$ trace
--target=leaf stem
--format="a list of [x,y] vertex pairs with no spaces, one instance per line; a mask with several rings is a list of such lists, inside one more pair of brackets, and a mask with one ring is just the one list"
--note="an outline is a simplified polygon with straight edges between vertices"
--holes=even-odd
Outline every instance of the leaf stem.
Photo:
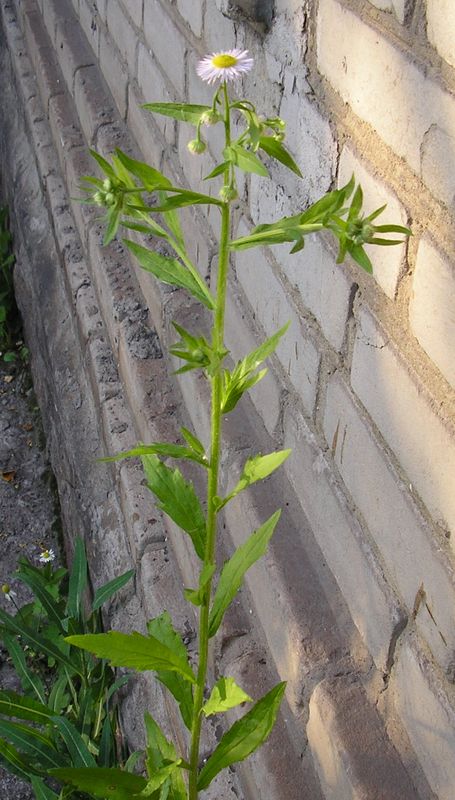
[[[199,631],[199,663],[195,690],[191,740],[189,784],[189,800],[197,800],[198,796],[197,782],[199,761],[199,751],[202,721],[201,707],[203,706],[208,664],[209,626],[209,618],[212,584],[211,578],[206,585],[203,601],[200,608]],[[219,468],[221,451],[221,411],[222,375],[219,368],[211,380],[211,444],[210,467],[208,471],[207,500],[207,533],[204,566],[213,564],[215,560],[217,524],[217,507],[215,501],[218,491]],[[221,227],[217,283],[216,303],[212,333],[212,345],[214,352],[219,352],[223,346],[227,281],[229,262],[230,204],[226,200],[221,209]],[[230,108],[226,82],[222,86],[224,105],[225,147],[230,146]],[[230,166],[224,170],[224,187],[228,189],[230,182]]]

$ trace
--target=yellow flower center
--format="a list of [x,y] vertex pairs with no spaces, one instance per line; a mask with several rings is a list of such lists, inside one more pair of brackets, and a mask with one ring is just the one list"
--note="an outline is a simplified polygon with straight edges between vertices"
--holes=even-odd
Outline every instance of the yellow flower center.
[[238,63],[238,59],[232,55],[224,54],[220,54],[212,58],[212,65],[217,68],[223,69],[234,66]]

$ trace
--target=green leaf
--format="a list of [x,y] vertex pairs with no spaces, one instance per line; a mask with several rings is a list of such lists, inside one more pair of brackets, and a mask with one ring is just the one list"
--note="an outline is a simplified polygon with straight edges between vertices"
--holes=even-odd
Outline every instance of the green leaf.
[[194,606],[199,606],[202,604],[206,587],[211,579],[216,569],[216,564],[205,564],[200,574],[198,589],[184,589],[184,595],[188,602],[191,602]]
[[261,136],[259,139],[259,147],[263,150],[270,156],[280,162],[300,177],[303,177],[299,168],[292,157],[284,146],[272,136]]
[[0,720],[0,736],[2,736],[21,752],[32,758],[33,763],[36,763],[47,769],[61,765],[61,757],[54,748],[50,739],[43,734],[37,729],[18,723],[4,720]]
[[95,159],[102,170],[109,178],[114,179],[116,178],[116,174],[113,168],[109,162],[102,156],[95,151],[90,149],[89,151],[91,156]]
[[22,696],[12,691],[6,690],[0,690],[0,714],[17,718],[31,721],[41,725],[47,724],[53,713],[53,711],[43,704],[38,702],[32,698]]
[[112,206],[109,210],[107,214],[107,224],[103,240],[103,245],[106,246],[112,242],[116,235],[120,224],[120,209],[116,206]]
[[152,192],[158,188],[165,188],[172,185],[169,179],[156,169],[145,163],[134,159],[128,156],[117,147],[115,151],[119,160],[126,169],[133,175],[140,180],[145,189]]
[[188,206],[197,205],[212,205],[223,206],[222,201],[212,196],[188,190],[178,189],[177,187],[165,190],[175,192],[174,196],[168,197],[158,205],[150,207],[148,210],[155,213],[161,213]]
[[224,173],[229,166],[231,162],[229,161],[225,161],[220,164],[213,169],[208,175],[203,178],[203,180],[208,180],[218,176]]
[[261,176],[268,177],[269,175],[268,171],[256,155],[251,151],[244,148],[238,144],[232,144],[231,146],[226,148],[223,154],[225,158],[233,163],[244,172],[257,174]]
[[179,261],[148,249],[130,240],[124,239],[124,243],[137,259],[142,268],[150,272],[157,278],[164,283],[187,289],[193,296],[210,309],[214,308],[214,301],[209,291],[202,280],[198,281],[190,271]]
[[249,486],[258,481],[264,479],[280,467],[283,462],[289,457],[291,450],[287,450],[275,452],[264,456],[257,455],[248,459],[245,464],[239,481],[233,490],[221,503],[217,508],[221,508],[234,497]]
[[197,437],[186,428],[182,426],[181,431],[183,437],[187,442],[191,449],[197,454],[202,457],[206,459],[205,452],[205,447]]
[[[178,703],[183,721],[187,728],[191,730],[193,710],[193,696],[191,686],[185,678],[174,672],[162,671],[158,671],[157,677],[168,689]],[[173,652],[177,658],[186,663],[188,670],[190,670],[187,652],[179,634],[174,629],[172,623],[171,618],[168,612],[164,612],[162,615],[148,622],[147,627],[149,634],[154,637]]]
[[110,716],[107,714],[104,720],[100,741],[98,762],[101,767],[109,767],[111,764],[111,754],[113,751],[115,743]]
[[244,237],[234,240],[229,243],[229,248],[235,251],[239,251],[258,246],[267,246],[295,241],[296,239],[300,238],[301,234],[296,227],[295,231],[288,227],[283,226],[282,228],[276,228],[269,230],[254,232]]
[[222,738],[219,744],[203,768],[199,776],[197,787],[199,791],[207,788],[215,776],[223,769],[246,758],[258,748],[268,737],[275,723],[281,701],[286,687],[286,683],[280,683],[260,700],[243,718],[235,722],[231,728]]
[[59,662],[67,666],[70,670],[79,672],[79,667],[66,655],[56,646],[52,642],[45,638],[36,634],[33,630],[16,622],[14,618],[9,615],[2,609],[0,609],[0,620],[8,630],[21,636],[27,643],[31,645],[36,652],[42,653],[55,659]]
[[48,701],[48,705],[54,715],[59,715],[69,703],[68,684],[68,680],[66,674],[64,674],[53,684]]
[[201,505],[191,482],[186,482],[181,473],[178,469],[173,470],[167,467],[155,455],[143,456],[142,461],[150,489],[160,501],[160,508],[171,517],[177,525],[187,532],[191,538],[196,552],[200,559],[204,559],[206,533],[206,524]]
[[141,793],[148,783],[142,776],[129,773],[120,769],[99,767],[83,769],[67,768],[52,770],[51,774],[57,779],[71,784],[81,791],[102,800],[129,800]]
[[16,775],[26,781],[30,781],[31,777],[31,774],[40,774],[43,772],[30,765],[28,758],[27,761],[14,747],[4,740],[0,739],[0,763],[3,763],[8,771]]
[[127,451],[111,456],[99,459],[102,462],[113,462],[125,458],[149,455],[159,455],[164,457],[188,459],[195,461],[203,466],[207,467],[208,463],[207,458],[191,449],[181,445],[168,443],[155,443],[148,445],[140,445]]
[[200,118],[203,113],[212,111],[211,106],[191,104],[169,103],[148,103],[141,106],[148,111],[173,118],[181,121],[188,122],[194,125],[198,125]]
[[29,586],[41,604],[49,620],[55,624],[63,633],[64,629],[62,622],[62,611],[59,607],[59,605],[47,589],[43,586],[41,582],[37,580],[33,574],[29,573],[21,574],[21,580]]
[[348,251],[352,257],[367,273],[372,274],[373,270],[372,264],[368,256],[365,251],[361,245],[353,245],[348,243],[347,248]]
[[201,710],[207,717],[211,715],[224,712],[245,702],[252,702],[252,698],[243,691],[236,683],[232,677],[222,677],[217,682],[213,688],[209,699],[204,705]]
[[86,587],[88,578],[87,567],[87,562],[84,543],[81,537],[76,537],[72,566],[70,571],[68,595],[67,610],[68,615],[78,619],[81,611],[81,605],[83,593]]
[[[171,209],[167,211],[163,212],[163,218],[171,233],[174,237],[178,245],[180,245],[186,253],[184,237],[180,222],[179,216],[176,210]],[[159,192],[159,199],[160,205],[166,202],[166,196],[165,192]]]
[[109,598],[123,587],[127,583],[128,583],[135,573],[135,569],[132,569],[115,578],[96,590],[92,606],[92,611],[94,612],[100,608]]
[[46,785],[42,779],[36,776],[30,776],[30,778],[35,795],[35,800],[59,800],[58,795],[54,792]]
[[273,533],[280,516],[281,511],[277,511],[239,547],[229,561],[225,563],[220,576],[210,614],[209,629],[209,636],[213,637],[218,629],[225,612],[241,585],[245,573],[266,551],[268,543]]
[[38,699],[41,703],[45,703],[45,694],[43,684],[39,676],[35,674],[32,670],[28,668],[23,650],[19,645],[15,638],[5,633],[2,638],[5,646],[12,660],[17,674],[19,678],[24,691],[32,690],[36,695]]
[[136,632],[126,634],[114,631],[103,634],[93,634],[70,636],[65,640],[70,644],[81,648],[95,654],[98,657],[108,659],[112,666],[121,666],[139,670],[167,670],[179,672],[191,682],[195,682],[194,674],[186,662],[178,657],[168,648],[152,636],[144,636]]
[[148,780],[145,788],[142,793],[143,796],[149,796],[160,788],[170,776],[179,766],[183,760],[179,759],[169,764],[168,764],[157,771]]
[[120,677],[110,686],[106,696],[106,703],[108,703],[112,696],[130,680],[132,676],[131,674],[127,674]]
[[57,728],[66,746],[71,758],[73,765],[77,767],[96,767],[96,762],[93,756],[90,752],[84,740],[76,727],[65,718],[53,716],[52,721]]
[[147,769],[150,776],[167,762],[176,760],[177,754],[174,746],[165,736],[158,725],[149,712],[145,712],[144,720],[147,738]]

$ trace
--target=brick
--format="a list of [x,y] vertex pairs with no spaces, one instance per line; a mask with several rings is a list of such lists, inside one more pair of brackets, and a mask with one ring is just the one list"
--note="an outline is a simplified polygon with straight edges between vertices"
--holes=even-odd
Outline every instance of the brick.
[[52,41],[54,44],[56,40],[56,32],[57,24],[69,19],[74,19],[74,11],[69,0],[43,0],[42,12],[45,25]]
[[144,158],[147,162],[158,168],[160,164],[163,153],[163,144],[157,127],[155,123],[155,115],[141,108],[143,102],[143,98],[139,97],[130,84],[128,88],[128,102],[127,125],[137,142]]
[[96,2],[97,10],[103,22],[106,23],[107,5],[107,0],[95,0]]
[[143,18],[143,10],[144,0],[121,0],[122,5],[124,10],[129,16],[135,25],[139,28],[142,26]]
[[119,4],[118,0],[110,0],[107,4],[107,24],[110,35],[118,48],[121,56],[128,68],[129,73],[134,76],[136,73],[136,61],[137,35],[134,29],[123,12],[122,8]]
[[431,398],[370,311],[363,307],[360,314],[353,356],[351,378],[353,389],[365,406],[406,472],[407,476],[437,522],[449,531],[455,524],[455,498],[453,490],[453,476],[455,468],[455,436],[437,413]]
[[[173,89],[172,85],[165,80],[162,73],[155,60],[145,46],[140,42],[138,54],[138,70],[137,81],[145,102],[176,102],[180,100]],[[145,112],[148,117],[153,120],[160,129],[166,139],[170,144],[174,144],[176,139],[176,122],[171,118],[156,114],[150,115],[150,112]]]
[[426,597],[417,608],[416,624],[442,666],[446,668],[455,648],[455,576],[448,557],[431,528],[425,521],[417,506],[408,485],[401,480],[384,449],[375,436],[366,416],[352,394],[339,375],[335,374],[329,382],[324,420],[324,432],[342,478],[356,506],[363,516],[384,562],[393,584],[399,591],[410,613],[417,607],[416,600],[422,587]]
[[396,596],[387,582],[362,530],[349,509],[347,501],[336,481],[329,462],[324,454],[318,441],[302,415],[291,405],[284,409],[284,447],[291,447],[293,451],[283,468],[295,490],[324,558],[338,585],[354,622],[378,668],[383,671],[387,669],[390,644],[405,621],[404,612]]
[[[374,224],[397,224],[406,225],[408,221],[406,213],[396,196],[386,185],[378,173],[373,174],[349,147],[344,147],[340,159],[338,178],[338,187],[343,186],[348,182],[353,174],[362,188],[364,197],[363,210],[368,215],[386,203],[387,207]],[[403,273],[406,250],[406,244],[402,244],[392,247],[381,247],[370,245],[366,245],[365,249],[371,259],[374,277],[389,298],[394,298],[397,290],[399,280]],[[389,238],[401,238],[395,235]]]
[[183,95],[185,90],[185,67],[187,43],[172,19],[163,9],[158,0],[148,0],[144,9],[144,35],[154,57],[166,72],[177,92]]
[[89,66],[78,70],[75,77],[74,90],[74,98],[81,127],[89,144],[93,143],[97,131],[100,126],[114,121],[115,113],[111,97],[104,82],[101,77],[97,67]]
[[62,158],[72,147],[81,147],[84,143],[82,133],[77,123],[72,104],[68,95],[64,94],[52,98],[49,102],[49,121],[55,144]]
[[100,67],[103,75],[108,85],[116,104],[122,118],[126,117],[127,99],[128,73],[118,56],[116,50],[113,46],[109,36],[102,31],[100,35],[99,52]]
[[413,637],[408,637],[402,644],[399,650],[388,691],[393,695],[396,709],[402,720],[429,784],[438,800],[452,800],[455,781],[455,711],[444,684],[430,660]]
[[[307,413],[312,414],[315,405],[320,356],[304,321],[296,311],[281,284],[275,276],[261,249],[256,248],[236,253],[236,271],[238,279],[251,305],[258,322],[264,327],[266,336],[270,336],[286,323],[290,321],[290,327],[278,345],[276,353],[286,374],[297,391]],[[245,235],[245,231],[241,227],[237,235]]]
[[79,14],[80,24],[91,47],[96,56],[98,57],[99,51],[100,29],[95,0],[80,0],[80,5]]
[[453,300],[455,289],[455,276],[452,262],[433,246],[428,239],[423,239],[419,245],[412,287],[412,294],[409,311],[412,331],[433,362],[437,365],[451,385],[455,388],[455,368],[453,357],[455,346],[455,316],[453,308]]
[[217,7],[217,3],[211,2],[206,4],[204,16],[204,34],[205,52],[210,53],[214,51],[223,51],[236,47],[236,33],[234,23],[223,14]]
[[341,677],[336,679],[320,681],[311,695],[307,728],[308,739],[326,800],[372,800],[379,797],[389,800],[416,800],[415,787],[397,753],[387,738],[382,721],[376,709],[369,702],[363,689],[349,678]]
[[[351,11],[341,6],[337,0],[323,0],[319,5],[317,44],[319,69],[358,116],[371,125],[388,145],[400,156],[404,157],[415,172],[419,175],[421,158],[420,149],[426,132],[434,123],[453,137],[455,129],[455,101],[452,95],[442,89],[440,85],[426,77],[408,55],[390,43],[386,38],[370,27]],[[386,106],[387,114],[382,113]]]
[[454,38],[455,24],[455,8],[451,0],[427,0],[426,7],[427,35],[430,42],[436,49],[441,56],[451,65],[455,67],[455,42]]
[[74,90],[75,75],[79,70],[94,64],[94,55],[81,29],[75,19],[63,19],[57,24],[56,37],[56,52],[66,85],[72,94]]
[[188,24],[195,35],[200,38],[202,33],[203,13],[202,8],[202,4],[193,2],[195,0],[177,0],[177,7],[180,14]]
[[43,24],[40,13],[32,13],[25,16],[25,35],[27,40],[30,57],[33,63],[37,81],[44,109],[47,111],[49,98],[58,94],[61,94],[64,90],[64,84],[61,78],[61,74],[56,57]]
[[424,181],[432,193],[451,208],[455,202],[455,166],[453,156],[455,145],[455,137],[452,130],[450,134],[434,123],[424,135],[421,148],[421,174]]
[[404,22],[406,9],[407,0],[369,0],[375,7],[381,10],[394,11],[399,21],[402,23]]

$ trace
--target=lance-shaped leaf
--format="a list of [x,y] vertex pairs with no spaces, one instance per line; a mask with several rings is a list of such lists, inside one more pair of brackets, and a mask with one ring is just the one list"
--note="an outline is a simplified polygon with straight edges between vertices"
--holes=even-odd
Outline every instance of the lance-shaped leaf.
[[83,594],[88,582],[88,570],[84,542],[79,536],[75,542],[75,546],[72,565],[70,573],[69,584],[67,610],[68,615],[78,619],[80,613]]
[[190,123],[197,126],[203,113],[212,111],[211,106],[204,105],[177,103],[148,103],[141,106],[148,111],[173,118],[182,121]]
[[233,144],[226,148],[223,153],[225,159],[231,162],[244,172],[257,174],[261,176],[268,177],[269,174],[266,168],[255,154],[251,151],[246,149],[238,144]]
[[243,394],[246,391],[258,382],[267,373],[266,368],[258,373],[256,371],[261,364],[274,352],[281,338],[289,327],[288,323],[280,329],[256,349],[246,356],[242,361],[238,362],[232,372],[225,370],[223,374],[222,411],[226,413],[234,409]]
[[[177,754],[174,745],[166,738],[158,725],[150,714],[147,711],[144,718],[147,736],[147,746],[146,750],[147,754],[146,765],[150,778],[170,762],[177,762]],[[187,800],[187,794],[180,768],[172,772],[168,780],[163,786],[163,792],[162,796],[168,800]],[[181,765],[188,768],[182,760]]]
[[30,778],[31,782],[35,795],[36,800],[59,800],[58,795],[47,786],[42,779],[36,776],[31,776]]
[[149,488],[160,501],[160,508],[172,518],[191,538],[196,552],[200,559],[204,559],[206,532],[206,524],[201,505],[191,482],[186,482],[181,473],[178,469],[173,470],[164,465],[155,455],[142,457],[142,461],[146,475]]
[[193,296],[210,309],[214,309],[214,301],[209,291],[205,285],[202,279],[198,280],[193,273],[178,260],[148,249],[132,241],[124,239],[124,243],[137,259],[142,268],[152,273],[153,275],[164,283],[187,289]]
[[23,696],[9,690],[0,690],[0,714],[17,718],[31,721],[41,725],[47,724],[53,713],[47,706],[37,701],[32,698]]
[[71,757],[72,763],[78,767],[96,767],[96,762],[93,756],[90,752],[84,740],[76,727],[65,718],[53,716],[52,721],[57,728],[64,742]]
[[62,762],[62,757],[57,752],[53,746],[51,740],[37,729],[18,723],[4,720],[0,720],[0,736],[7,740],[11,745],[18,748],[20,752],[25,754],[32,759],[32,763],[40,765],[47,769],[60,766]]
[[184,592],[185,598],[195,606],[200,606],[202,603],[204,598],[205,590],[216,569],[216,564],[205,564],[200,574],[198,589],[185,589]]
[[202,454],[195,451],[194,448],[189,448],[182,445],[167,443],[155,443],[148,445],[140,445],[127,451],[111,456],[100,459],[99,460],[103,462],[113,462],[125,458],[142,456],[147,455],[159,455],[164,457],[188,459],[194,461],[208,468],[208,461],[203,450]]
[[60,663],[68,667],[71,672],[79,671],[79,667],[71,661],[71,659],[49,640],[37,634],[30,628],[19,623],[2,609],[0,609],[0,620],[10,632],[20,635],[36,652],[42,653],[55,659]]
[[300,177],[303,177],[299,168],[290,154],[280,141],[276,140],[273,136],[261,136],[259,139],[259,147],[263,150],[270,156],[280,162]]
[[4,740],[0,738],[0,764],[3,764],[9,772],[11,772],[26,781],[29,781],[32,774],[38,775],[43,774],[43,770],[37,768],[30,764],[29,760],[18,752],[13,746]]
[[147,785],[146,779],[139,775],[132,774],[121,769],[97,767],[84,769],[76,768],[63,768],[52,770],[51,774],[60,781],[68,783],[91,796],[105,800],[130,800],[140,794]]
[[94,158],[102,170],[109,178],[114,179],[116,178],[116,174],[113,168],[109,162],[102,156],[95,151],[90,149],[89,151],[91,156]]
[[41,703],[45,703],[45,696],[44,687],[40,677],[33,672],[27,665],[24,653],[17,641],[13,636],[5,633],[2,637],[5,646],[11,658],[20,681],[23,688],[26,692],[31,689]]
[[241,585],[245,573],[266,551],[268,543],[273,533],[280,516],[281,511],[276,511],[269,519],[248,538],[246,542],[237,549],[229,561],[225,563],[220,576],[210,614],[209,629],[209,636],[213,637],[218,629],[225,612]]
[[98,610],[107,600],[124,586],[134,576],[135,569],[127,571],[121,575],[115,578],[96,590],[92,607],[92,611]]
[[158,188],[165,188],[172,185],[169,179],[156,169],[145,163],[132,158],[119,149],[115,150],[118,159],[125,168],[133,175],[140,180],[143,187],[149,191],[155,190]]
[[23,582],[27,584],[41,604],[49,620],[54,623],[61,632],[64,632],[64,628],[62,622],[62,610],[59,605],[47,589],[35,577],[32,573],[23,573],[20,577]]
[[[164,671],[159,670],[157,674],[158,679],[165,685],[178,703],[183,721],[187,728],[191,731],[193,708],[193,697],[191,685],[188,681],[176,672]],[[148,622],[147,627],[149,634],[154,637],[173,652],[181,660],[186,663],[188,670],[190,670],[187,653],[186,649],[179,634],[173,627],[171,618],[168,612],[164,612],[162,615]]]
[[71,636],[66,639],[69,644],[79,647],[109,661],[112,666],[121,666],[131,668],[139,671],[150,670],[167,670],[179,672],[191,682],[195,682],[194,674],[186,662],[152,636],[145,636],[136,632],[126,634],[114,631],[103,634],[91,634]]
[[169,187],[164,191],[173,193],[173,196],[168,196],[161,200],[159,205],[147,207],[147,210],[156,213],[162,213],[171,211],[188,206],[197,205],[216,205],[221,207],[223,205],[222,201],[213,196],[174,187]]
[[276,452],[263,456],[257,455],[248,459],[245,464],[240,478],[237,484],[231,493],[218,504],[219,509],[224,506],[234,497],[249,486],[258,481],[264,479],[280,467],[283,462],[290,456],[291,449]]
[[247,702],[252,702],[252,698],[241,689],[232,677],[222,677],[217,682],[213,688],[209,699],[202,708],[202,711],[206,717],[215,714],[224,712],[241,704]]
[[231,728],[222,738],[219,744],[201,771],[198,781],[198,791],[207,788],[215,776],[223,769],[246,758],[258,748],[268,737],[274,725],[285,689],[287,683],[280,683],[260,700],[243,718],[235,722]]
[[148,779],[147,784],[140,796],[149,797],[157,791],[179,767],[182,762],[182,759],[179,759],[164,766],[158,770]]

